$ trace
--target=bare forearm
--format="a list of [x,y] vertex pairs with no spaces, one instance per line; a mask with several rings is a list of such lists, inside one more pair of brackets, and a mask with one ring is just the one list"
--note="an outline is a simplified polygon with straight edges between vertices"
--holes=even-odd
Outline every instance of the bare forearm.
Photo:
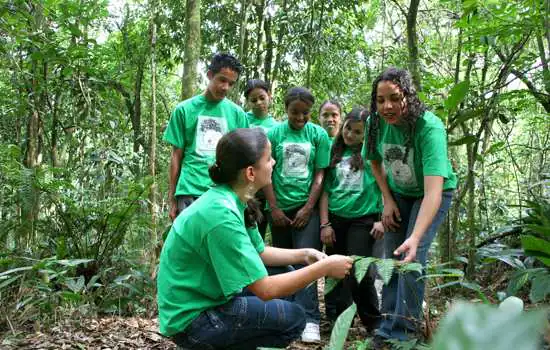
[[175,193],[181,170],[183,157],[183,150],[175,147],[173,147],[171,155],[170,167],[169,172],[169,191],[168,195],[171,202],[175,202]]
[[313,208],[317,202],[322,192],[323,186],[324,173],[324,169],[319,169],[315,174],[312,185],[311,186],[309,195],[308,200],[305,205],[309,210],[313,209]]
[[261,254],[261,258],[263,262],[266,266],[280,266],[300,264],[305,264],[305,258],[306,254],[304,249],[286,249],[266,246],[263,253]]
[[321,196],[319,208],[320,212],[320,220],[321,224],[325,224],[329,222],[328,198],[328,193],[324,191],[323,190],[323,194]]
[[426,195],[425,195],[420,206],[411,237],[416,240],[420,241],[431,224],[437,213],[441,204],[441,192],[438,193],[435,191]]
[[265,291],[263,294],[258,296],[264,300],[269,300],[283,297],[291,295],[297,291],[304,288],[314,281],[326,275],[326,260],[323,260],[316,263],[294,271],[282,274],[266,277],[265,281],[261,281],[266,284],[261,288]]
[[270,208],[271,209],[277,208],[277,204],[276,199],[273,188],[272,184],[270,184],[266,186],[261,190],[263,191]]

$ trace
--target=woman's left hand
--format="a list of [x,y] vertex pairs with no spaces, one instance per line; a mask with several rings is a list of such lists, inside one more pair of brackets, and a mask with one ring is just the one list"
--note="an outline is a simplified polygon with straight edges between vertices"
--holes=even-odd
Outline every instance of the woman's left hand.
[[371,231],[370,232],[371,235],[377,240],[383,238],[384,234],[384,227],[381,221],[377,221],[379,222],[375,222]]
[[394,251],[394,255],[399,256],[397,255],[405,254],[405,256],[403,260],[400,261],[403,263],[407,263],[415,261],[416,257],[417,250],[419,242],[418,240],[412,237],[410,237],[407,239]]
[[306,226],[308,222],[311,215],[311,210],[304,206],[299,210],[295,216],[295,217],[291,224],[293,228],[300,229]]
[[326,258],[327,256],[326,254],[322,252],[312,248],[304,248],[304,264],[309,265]]

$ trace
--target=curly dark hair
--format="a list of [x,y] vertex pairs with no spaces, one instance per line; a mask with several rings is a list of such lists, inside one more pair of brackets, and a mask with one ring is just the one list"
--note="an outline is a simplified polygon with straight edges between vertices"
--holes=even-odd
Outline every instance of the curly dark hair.
[[222,68],[228,68],[236,72],[239,76],[243,73],[244,68],[237,58],[229,54],[225,53],[217,53],[213,56],[208,68],[208,70],[215,74],[220,72]]
[[[329,167],[334,169],[338,163],[341,162],[343,154],[347,146],[344,141],[343,134],[343,129],[348,123],[365,122],[368,115],[368,109],[361,107],[355,107],[346,115],[338,133],[334,140],[331,151],[331,161]],[[364,167],[364,161],[361,155],[362,143],[352,148],[352,156],[350,165],[354,172]]]
[[404,119],[408,127],[408,131],[405,140],[405,150],[402,162],[406,163],[410,148],[413,147],[413,141],[415,133],[416,121],[426,110],[426,106],[420,101],[410,73],[407,70],[393,67],[390,67],[375,79],[372,85],[371,102],[371,112],[368,133],[368,137],[367,150],[369,154],[375,153],[380,124],[380,117],[377,111],[377,88],[379,83],[385,81],[389,81],[399,86],[404,96],[407,107],[407,114]]

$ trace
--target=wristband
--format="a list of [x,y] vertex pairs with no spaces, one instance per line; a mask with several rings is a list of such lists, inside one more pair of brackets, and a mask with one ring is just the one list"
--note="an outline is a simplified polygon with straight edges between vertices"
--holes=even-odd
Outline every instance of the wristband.
[[320,225],[320,229],[327,228],[325,227],[330,227],[332,224],[330,222],[326,222],[328,223],[322,224]]

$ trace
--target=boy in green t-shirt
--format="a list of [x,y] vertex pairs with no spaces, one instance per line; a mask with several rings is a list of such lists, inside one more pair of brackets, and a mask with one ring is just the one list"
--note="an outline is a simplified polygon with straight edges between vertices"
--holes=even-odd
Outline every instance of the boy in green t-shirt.
[[228,54],[218,53],[213,58],[208,68],[207,76],[209,80],[206,90],[201,94],[179,103],[174,110],[167,127],[163,139],[173,146],[172,150],[169,177],[169,187],[170,217],[173,221],[178,214],[206,191],[213,184],[208,175],[208,168],[214,161],[216,146],[220,138],[226,133],[237,128],[248,128],[248,122],[243,109],[225,97],[237,81],[243,69],[239,61],[234,57]]

